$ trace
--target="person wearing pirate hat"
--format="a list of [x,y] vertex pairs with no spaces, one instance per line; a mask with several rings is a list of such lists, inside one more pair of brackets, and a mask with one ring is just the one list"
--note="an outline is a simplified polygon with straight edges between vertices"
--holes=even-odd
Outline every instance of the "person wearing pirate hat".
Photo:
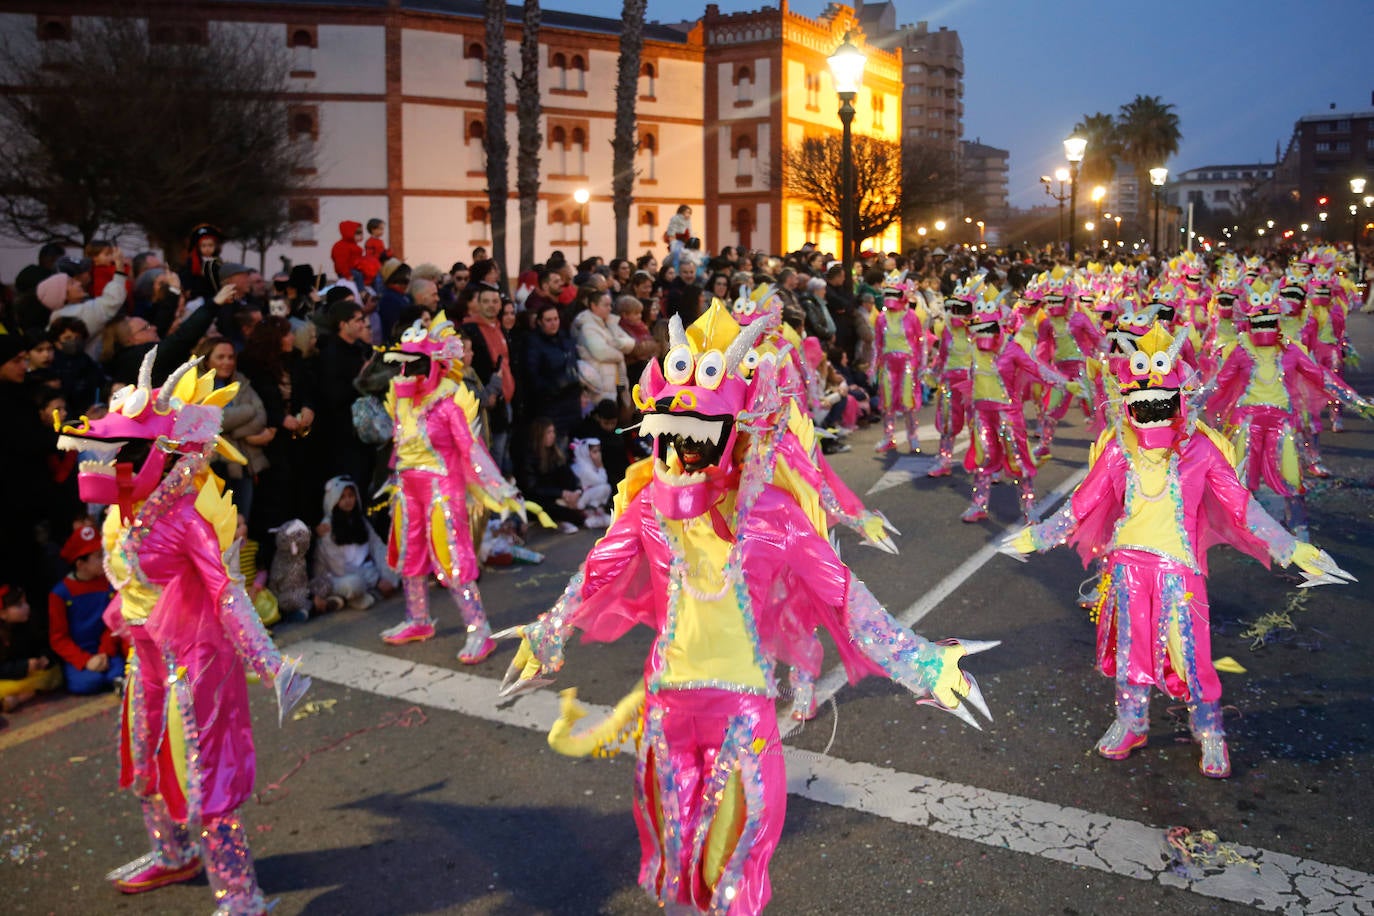
[[60,551],[61,558],[72,566],[71,572],[53,588],[48,597],[49,641],[54,652],[59,656],[68,691],[78,694],[92,694],[104,692],[122,683],[125,672],[125,654],[118,639],[104,623],[103,613],[116,594],[104,574],[102,543],[96,528],[88,523],[81,523],[72,533]]

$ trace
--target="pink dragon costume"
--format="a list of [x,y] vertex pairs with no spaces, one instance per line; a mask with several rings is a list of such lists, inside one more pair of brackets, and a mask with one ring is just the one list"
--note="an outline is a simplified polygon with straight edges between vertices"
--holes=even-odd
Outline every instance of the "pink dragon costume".
[[214,390],[214,372],[196,375],[196,361],[181,365],[159,389],[150,384],[155,351],[143,361],[136,384],[117,391],[104,417],[61,428],[60,448],[83,453],[78,480],[82,501],[113,506],[103,524],[106,574],[120,592],[105,613],[110,627],[126,635],[132,646],[120,734],[121,786],[137,793],[153,849],[107,876],[123,893],[140,893],[193,878],[204,863],[220,916],[267,912],[237,808],[250,797],[255,775],[255,757],[244,664],[274,689],[283,716],[307,690],[310,680],[297,673],[299,660],[284,657],[273,644],[226,555],[231,552],[238,517],[221,481],[207,467],[212,453],[243,462],[238,451],[218,437],[223,406],[238,392],[235,384]]
[[1005,295],[979,278],[970,331],[973,340],[971,397],[972,401],[971,441],[963,466],[974,475],[971,504],[960,519],[970,523],[986,519],[993,475],[999,472],[1017,480],[1022,514],[1029,520],[1033,515],[1035,466],[1028,444],[1023,405],[1028,387],[1037,382],[1053,389],[1064,389],[1068,381],[1055,370],[1035,360],[1005,331],[1011,315],[1005,306]]
[[1209,308],[1213,294],[1213,288],[1206,275],[1206,267],[1199,255],[1194,252],[1184,252],[1171,264],[1180,286],[1180,300],[1181,320],[1185,322],[1200,334],[1205,332],[1210,322]]
[[954,439],[966,428],[972,429],[973,354],[975,349],[970,329],[970,322],[983,280],[982,276],[975,276],[958,285],[945,301],[945,319],[936,356],[929,369],[930,380],[935,390],[934,420],[939,434],[937,461],[928,473],[930,477],[949,476],[954,464],[953,451]]
[[[781,304],[772,286],[760,286],[750,293],[743,289],[732,307],[732,316],[742,329],[759,322],[763,327],[742,369],[752,374],[760,361],[774,362],[773,380],[786,407],[787,428],[776,445],[789,470],[817,495],[825,514],[827,529],[841,524],[859,535],[861,543],[896,555],[897,548],[888,533],[900,534],[881,512],[869,509],[838,476],[821,452],[819,436],[806,417],[800,337],[794,329],[780,321]],[[798,652],[789,672],[789,683],[793,696],[792,719],[807,722],[816,715],[815,682],[824,658],[823,645],[814,639],[804,652]]]
[[1204,381],[1212,380],[1240,338],[1236,323],[1235,304],[1243,293],[1239,260],[1233,254],[1223,258],[1214,291],[1211,307],[1211,318],[1204,334],[1202,350],[1199,356]]
[[886,452],[896,448],[896,417],[900,412],[905,418],[908,449],[913,454],[919,454],[918,417],[922,402],[921,376],[927,361],[925,330],[918,313],[908,305],[908,287],[904,277],[883,286],[883,308],[876,321],[875,332],[875,362],[884,435],[875,447],[875,451]]
[[[1302,340],[1317,361],[1339,379],[1343,379],[1345,361],[1352,356],[1358,362],[1358,355],[1352,350],[1346,329],[1346,321],[1350,302],[1353,298],[1337,272],[1337,251],[1329,246],[1315,249],[1307,258],[1312,267],[1307,288],[1307,299],[1310,315]],[[1332,398],[1325,404],[1329,413],[1331,432],[1340,432],[1343,428],[1339,399]],[[1316,413],[1313,417],[1314,433],[1320,432]]]
[[1072,542],[1086,563],[1105,555],[1108,568],[1097,607],[1097,664],[1102,673],[1115,679],[1115,719],[1097,744],[1097,752],[1108,759],[1124,759],[1148,741],[1148,706],[1151,687],[1188,703],[1192,736],[1201,746],[1200,772],[1221,779],[1232,773],[1220,706],[1221,685],[1212,659],[1205,580],[1207,548],[1222,540],[1267,564],[1271,557],[1286,566],[1294,562],[1306,573],[1308,585],[1354,581],[1325,553],[1294,538],[1263,510],[1235,474],[1230,446],[1224,438],[1182,411],[1183,388],[1190,371],[1179,366],[1180,342],[1156,324],[1113,374],[1124,395],[1124,419],[1100,437],[1091,453],[1089,473],[1060,511],[1051,518],[1005,538],[999,549],[1017,558]]
[[1219,416],[1233,432],[1233,447],[1240,458],[1239,475],[1249,490],[1257,493],[1263,485],[1285,500],[1287,525],[1304,541],[1307,535],[1304,478],[1300,461],[1304,413],[1314,417],[1328,400],[1344,402],[1368,415],[1374,407],[1328,369],[1317,362],[1301,345],[1286,338],[1279,329],[1280,307],[1271,288],[1261,279],[1249,286],[1244,307],[1250,327],[1222,366],[1207,402],[1208,416]]
[[394,468],[388,562],[402,578],[406,607],[405,620],[381,633],[383,641],[393,645],[430,639],[436,631],[428,606],[428,576],[432,573],[449,592],[467,628],[467,639],[457,658],[462,664],[478,664],[496,648],[476,584],[479,572],[467,511],[469,497],[492,510],[524,512],[518,491],[503,478],[481,440],[474,437],[470,425],[478,410],[474,396],[454,378],[461,372],[462,341],[441,311],[426,329],[419,321],[402,333],[398,347],[385,353],[384,360],[401,363],[403,373],[392,381],[385,405],[394,422]]
[[549,743],[569,754],[603,750],[622,734],[634,735],[637,754],[634,810],[641,843],[640,884],[659,904],[677,912],[757,914],[771,898],[768,866],[782,831],[788,789],[775,712],[775,662],[795,660],[821,625],[830,632],[850,677],[885,675],[932,704],[976,725],[969,707],[987,713],[974,679],[959,670],[959,659],[991,643],[929,642],[897,624],[840,560],[824,533],[824,512],[814,491],[794,475],[776,447],[789,425],[790,406],[776,393],[773,361],[762,361],[752,377],[741,371],[763,329],[758,322],[742,330],[723,307],[714,305],[686,331],[675,315],[663,364],[651,363],[633,394],[645,417],[640,431],[655,440],[655,456],[633,465],[616,499],[616,518],[554,606],[534,623],[517,629],[523,640],[503,686],[503,695],[543,684],[563,665],[565,644],[575,628],[594,641],[614,640],[639,623],[656,633],[640,687],[620,704],[608,724],[578,737],[570,725],[581,714],[569,693]]
[[[1070,283],[1063,267],[1056,267],[1050,274],[1045,301],[1045,317],[1039,326],[1034,354],[1040,364],[1053,366],[1059,374],[1070,381],[1083,380],[1087,360],[1099,350],[1099,334],[1089,315],[1097,295],[1086,277]],[[1084,395],[1070,396],[1065,388],[1048,387],[1044,391],[1040,415],[1040,441],[1031,457],[1040,464],[1050,456],[1055,429],[1075,400],[1080,404],[1085,416],[1091,415],[1091,406]],[[1082,306],[1084,297],[1090,303],[1086,311]]]

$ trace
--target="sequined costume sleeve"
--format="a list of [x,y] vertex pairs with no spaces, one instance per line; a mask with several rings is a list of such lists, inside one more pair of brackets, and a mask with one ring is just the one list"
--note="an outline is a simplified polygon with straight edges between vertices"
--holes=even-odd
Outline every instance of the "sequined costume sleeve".
[[1124,507],[1124,477],[1120,447],[1114,438],[1109,438],[1083,480],[1056,513],[1044,521],[1028,528],[1036,552],[1044,552],[1072,541],[1076,544],[1085,564],[1105,552],[1110,545],[1111,532]]
[[[1338,400],[1357,410],[1365,411],[1374,410],[1374,404],[1364,398],[1334,373],[1319,363],[1304,351],[1294,351],[1290,354],[1285,354],[1286,360],[1292,360],[1289,364],[1294,373],[1301,379],[1301,383],[1312,391],[1314,396],[1306,399],[1319,405],[1324,399]],[[1315,396],[1317,390],[1322,391],[1322,396]]]
[[565,644],[574,627],[584,632],[585,638],[595,641],[612,641],[638,623],[652,624],[655,595],[649,583],[648,564],[642,539],[648,488],[637,495],[594,546],[553,607],[525,629],[524,633],[535,655],[547,671],[558,671],[563,664]]
[[264,626],[241,582],[236,581],[228,572],[216,538],[208,523],[197,517],[185,529],[183,541],[186,556],[216,608],[224,632],[238,654],[266,684],[271,685],[283,664],[283,658]]
[[1236,347],[1227,358],[1210,386],[1212,392],[1206,398],[1204,410],[1208,416],[1219,418],[1222,423],[1229,423],[1233,411],[1244,393],[1252,365],[1250,358],[1242,347]]
[[[927,640],[903,626],[890,615],[862,581],[851,579],[845,615],[848,633],[853,646],[886,676],[921,699],[932,694],[947,665],[957,663],[957,656],[952,656],[945,647]],[[851,681],[856,680],[852,667],[850,673]]]
[[519,491],[504,478],[483,443],[472,436],[466,413],[456,402],[449,400],[437,406],[430,414],[430,423],[439,418],[448,425],[455,448],[458,453],[456,461],[450,461],[450,471],[460,468],[466,479],[497,502],[502,503],[519,498]]

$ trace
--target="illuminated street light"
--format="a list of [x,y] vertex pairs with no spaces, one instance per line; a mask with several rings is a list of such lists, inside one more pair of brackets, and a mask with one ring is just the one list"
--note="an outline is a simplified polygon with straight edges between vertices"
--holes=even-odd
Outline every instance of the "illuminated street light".
[[579,188],[574,191],[573,197],[578,206],[578,263],[581,264],[583,260],[584,232],[584,209],[590,198],[590,192],[585,188]]
[[938,232],[942,232],[945,230],[947,223],[943,220],[937,220],[934,224],[934,230]]
[[856,196],[851,125],[855,114],[853,103],[862,85],[866,58],[863,52],[851,42],[851,34],[846,32],[842,43],[827,60],[841,104],[838,112],[842,123],[842,259],[847,283],[852,282],[852,270],[856,214],[855,200]]
[[1160,198],[1162,194],[1162,189],[1167,180],[1168,174],[1168,169],[1164,167],[1157,167],[1149,169],[1150,182],[1152,186],[1152,195],[1154,199],[1154,226],[1151,253],[1158,254]]
[[1087,142],[1085,138],[1071,136],[1063,141],[1063,145],[1065,156],[1069,163],[1069,168],[1071,184],[1070,189],[1068,256],[1071,262],[1074,256],[1075,241],[1077,182],[1080,165],[1084,158]]

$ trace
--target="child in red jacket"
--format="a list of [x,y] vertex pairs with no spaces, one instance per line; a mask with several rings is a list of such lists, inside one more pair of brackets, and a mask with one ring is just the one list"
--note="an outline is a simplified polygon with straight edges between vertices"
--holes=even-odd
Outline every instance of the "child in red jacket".
[[334,268],[338,278],[358,280],[354,275],[364,254],[362,246],[363,236],[363,228],[361,223],[349,219],[339,222],[340,239],[334,243],[331,249],[331,256]]
[[49,594],[49,643],[60,658],[68,690],[76,694],[92,694],[106,691],[124,680],[125,658],[118,640],[104,623],[103,613],[116,593],[104,576],[102,543],[95,527],[86,523],[75,530],[62,549],[61,558],[72,564],[73,570]]

